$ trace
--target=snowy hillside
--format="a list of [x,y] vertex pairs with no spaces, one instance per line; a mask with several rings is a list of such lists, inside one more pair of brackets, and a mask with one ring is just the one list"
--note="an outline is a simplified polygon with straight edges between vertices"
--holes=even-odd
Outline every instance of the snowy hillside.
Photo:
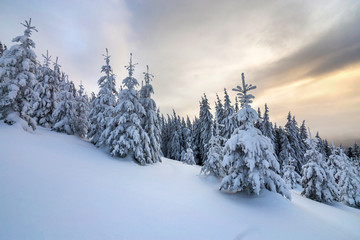
[[145,166],[138,165],[131,160],[114,158],[85,141],[76,137],[49,131],[40,127],[33,133],[24,132],[20,126],[9,126],[0,122],[0,240],[61,239],[179,239],[308,239],[345,240],[360,239],[360,210],[337,203],[330,205],[319,203],[300,196],[298,191],[292,191],[292,201],[288,201],[279,194],[264,191],[258,196],[249,196],[245,194],[227,194],[219,191],[219,181],[211,177],[205,178],[199,175],[200,167],[186,165],[179,162],[166,159],[161,163]]

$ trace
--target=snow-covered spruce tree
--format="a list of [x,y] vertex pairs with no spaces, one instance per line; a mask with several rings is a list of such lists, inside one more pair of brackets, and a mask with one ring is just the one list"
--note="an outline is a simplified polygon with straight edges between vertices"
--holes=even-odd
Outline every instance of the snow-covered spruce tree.
[[226,143],[224,149],[224,154],[223,167],[230,169],[227,174],[223,179],[221,183],[220,190],[227,190],[233,192],[244,191],[250,194],[254,193],[259,194],[261,190],[265,188],[271,191],[275,191],[290,199],[291,195],[283,179],[278,174],[280,168],[275,155],[273,146],[270,139],[262,135],[261,131],[255,128],[254,124],[257,119],[257,113],[250,105],[254,96],[248,92],[256,88],[256,86],[245,84],[244,74],[242,74],[242,86],[238,86],[233,90],[238,92],[241,105],[241,109],[238,113],[238,119],[240,123],[240,127],[235,130],[231,137]]
[[[295,166],[297,165],[297,161],[291,156],[294,156],[295,155],[294,150],[291,146],[288,139],[287,135],[284,129],[280,127],[279,126],[278,131],[279,142],[280,146],[278,156],[278,160],[280,164],[280,169],[283,171],[285,168],[285,166],[289,165],[289,154],[294,161],[293,165]],[[298,170],[298,173],[302,172]]]
[[36,121],[32,118],[33,112],[37,107],[32,105],[34,103],[38,104],[39,101],[38,96],[34,90],[34,86],[37,84],[36,75],[36,56],[32,48],[35,48],[35,44],[31,38],[32,31],[37,31],[35,27],[31,25],[31,18],[29,21],[25,21],[25,24],[21,24],[25,27],[24,35],[16,37],[11,41],[20,43],[14,45],[8,50],[4,52],[0,59],[0,120],[5,118],[5,122],[12,124],[16,121],[17,116],[25,120],[30,127],[35,130],[36,126]]
[[80,136],[81,138],[85,138],[87,134],[89,126],[89,112],[90,110],[89,105],[89,101],[88,97],[86,93],[84,93],[84,88],[82,84],[82,83],[79,85],[79,89],[77,93],[76,100],[76,117],[77,115],[76,122],[76,135]]
[[300,183],[301,177],[295,170],[294,164],[295,160],[289,155],[288,165],[286,165],[284,171],[283,178],[285,182],[288,186],[289,188],[293,189]]
[[[207,158],[202,168],[201,169],[200,174],[209,175],[211,174],[217,177],[223,177],[224,175],[224,170],[222,167],[222,162],[223,156],[221,142],[222,142],[222,138],[220,135],[219,126],[217,118],[215,120],[215,133],[213,134],[212,135],[208,144],[210,146],[208,151]],[[210,131],[213,133],[213,130]]]
[[273,134],[274,130],[272,124],[269,119],[269,109],[266,103],[265,105],[265,110],[263,118],[262,127],[262,131],[263,135],[269,138],[274,142],[274,138]]
[[168,114],[167,117],[168,120],[166,121],[164,116],[162,114],[162,121],[161,138],[161,150],[164,156],[165,157],[169,157],[168,150],[168,144],[170,140],[171,134],[169,126],[170,117]]
[[334,178],[337,184],[339,179],[338,178],[343,166],[344,166],[345,161],[347,161],[349,160],[342,148],[336,148],[333,143],[332,149],[332,153],[327,160],[327,163],[330,173]]
[[145,85],[143,85],[140,91],[140,102],[144,108],[146,112],[145,116],[142,120],[142,126],[145,131],[150,139],[150,149],[152,162],[161,162],[161,147],[160,143],[161,139],[160,119],[158,117],[157,113],[157,109],[155,101],[151,98],[151,94],[154,93],[152,85],[151,86],[150,82],[154,76],[148,72],[149,68],[147,65],[147,71],[143,73],[144,75]]
[[195,159],[199,161],[196,162],[200,163],[200,136],[201,132],[200,125],[200,120],[195,116],[194,120],[193,121],[193,127],[192,138],[193,142],[192,143],[192,147]]
[[288,122],[285,125],[285,130],[287,134],[288,140],[292,149],[293,149],[290,153],[295,160],[295,166],[297,171],[300,172],[302,167],[305,162],[304,155],[307,149],[305,145],[300,136],[296,121],[294,117],[292,117],[290,111],[287,118]]
[[75,89],[74,84],[68,80],[68,76],[62,73],[61,77],[60,90],[58,98],[58,101],[55,106],[55,109],[52,115],[54,125],[53,126],[53,130],[66,133],[70,135],[74,135],[76,131],[76,124],[77,118],[76,109],[77,105],[75,99],[73,95],[73,89]]
[[170,140],[167,147],[168,149],[169,158],[180,161],[183,150],[181,143],[181,131],[180,120],[177,115],[174,109],[173,111],[173,115],[170,122]]
[[[225,115],[224,108],[220,98],[219,98],[218,94],[216,94],[217,100],[215,103],[215,119],[217,119],[218,123],[220,123],[224,121]],[[218,127],[221,134],[222,130],[223,131],[222,127]],[[221,144],[223,144],[222,142]]]
[[209,105],[208,100],[205,94],[203,98],[202,96],[202,100],[200,104],[200,111],[199,115],[200,127],[200,155],[201,159],[200,164],[201,166],[207,159],[207,155],[209,147],[208,144],[212,134],[212,129],[213,122],[212,117],[213,117],[210,111],[211,109]]
[[301,182],[303,189],[301,194],[308,198],[321,202],[331,202],[337,199],[338,195],[338,191],[336,183],[334,178],[330,172],[327,166],[323,156],[317,149],[317,143],[318,139],[316,138],[313,140],[310,135],[308,142],[310,149],[306,151],[305,156],[308,161],[302,168],[302,177]]
[[224,139],[229,139],[231,135],[234,131],[237,126],[236,114],[232,105],[228,94],[226,89],[224,89],[224,117],[221,122],[220,120],[219,122],[222,126],[222,130],[221,135]]
[[185,163],[189,165],[194,165],[196,164],[191,146],[191,142],[187,142],[187,147],[186,151],[183,155],[182,159],[183,163]]
[[354,167],[346,156],[344,161],[342,161],[342,166],[341,171],[338,172],[335,177],[338,179],[339,197],[339,201],[343,202],[348,205],[354,207],[360,207],[360,178],[358,172],[355,167],[355,165]]
[[50,66],[51,57],[49,55],[47,50],[46,56],[42,55],[44,58],[44,64],[40,68],[40,72],[38,76],[38,81],[40,86],[38,94],[39,94],[40,100],[38,107],[35,111],[35,116],[39,125],[48,128],[53,128],[53,122],[52,115],[55,109],[56,102],[58,101],[59,88],[60,82],[60,66],[58,63],[58,57],[54,64],[54,69],[51,69]]
[[99,91],[97,95],[93,101],[89,116],[89,126],[88,138],[92,140],[90,141],[97,146],[105,144],[106,138],[101,142],[99,142],[101,134],[102,134],[106,127],[108,122],[112,119],[113,110],[116,104],[116,95],[118,94],[116,90],[115,76],[113,72],[112,68],[110,64],[110,56],[106,47],[106,54],[102,56],[104,56],[105,64],[101,67],[101,71],[104,75],[98,81]]
[[139,93],[134,87],[138,85],[138,81],[133,76],[135,65],[132,61],[132,54],[130,54],[130,59],[129,64],[126,68],[129,75],[123,81],[124,88],[119,91],[117,103],[116,107],[113,109],[112,118],[103,132],[100,138],[105,140],[106,146],[108,145],[111,155],[116,156],[125,157],[130,154],[133,156],[135,161],[141,165],[152,163],[150,145],[150,140],[146,132],[141,125],[141,120],[146,114],[144,107],[141,104],[139,100]]

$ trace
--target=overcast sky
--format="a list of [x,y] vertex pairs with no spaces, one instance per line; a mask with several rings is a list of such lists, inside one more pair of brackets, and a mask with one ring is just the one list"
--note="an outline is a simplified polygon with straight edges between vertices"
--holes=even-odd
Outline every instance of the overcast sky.
[[170,113],[173,107],[179,115],[192,117],[198,114],[200,97],[206,92],[213,110],[216,93],[223,99],[223,89],[227,88],[233,100],[236,95],[230,90],[239,84],[243,71],[248,82],[257,86],[253,108],[261,107],[262,111],[265,103],[269,106],[271,120],[281,125],[285,124],[288,111],[295,115],[299,124],[305,119],[308,125],[314,132],[319,131],[321,137],[348,144],[360,139],[360,0],[276,1],[263,0],[253,1],[231,0],[135,0],[123,1],[113,0],[31,1],[0,0],[0,41],[11,47],[11,38],[22,34],[23,28],[19,23],[31,17],[39,32],[33,34],[38,57],[48,49],[53,58],[58,56],[61,67],[77,85],[82,81],[88,92],[97,92],[97,81],[101,75],[100,69],[104,62],[102,55],[107,47],[112,56],[111,63],[116,74],[118,87],[126,74],[124,67],[128,61],[129,53],[133,52],[134,60],[140,64],[136,66],[138,80],[142,80],[142,73],[148,64],[155,77],[153,84],[155,92],[154,98],[163,113]]

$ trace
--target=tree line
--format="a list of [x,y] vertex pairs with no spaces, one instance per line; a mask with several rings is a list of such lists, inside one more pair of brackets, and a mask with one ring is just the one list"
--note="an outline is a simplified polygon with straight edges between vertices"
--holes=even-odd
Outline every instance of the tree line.
[[140,85],[134,74],[136,65],[130,53],[129,65],[125,66],[128,73],[117,91],[116,78],[111,68],[109,50],[103,55],[105,63],[100,70],[103,75],[98,81],[99,90],[97,94],[92,93],[89,99],[81,83],[78,90],[74,84],[62,70],[57,58],[53,62],[48,52],[44,55],[42,64],[38,61],[33,49],[36,45],[31,38],[32,33],[37,30],[31,23],[31,19],[22,24],[25,28],[24,34],[13,39],[16,44],[7,49],[0,43],[0,118],[10,125],[19,121],[34,130],[39,126],[89,139],[95,146],[104,148],[113,156],[122,157],[131,156],[140,165],[161,162],[161,156],[181,161],[188,164],[198,164],[202,166],[201,173],[206,176],[210,174],[222,179],[220,189],[231,192],[244,191],[257,194],[264,188],[277,192],[290,199],[289,189],[301,184],[303,188],[302,194],[309,198],[319,201],[342,201],[352,206],[360,206],[360,150],[357,144],[347,149],[331,146],[317,134],[312,138],[303,121],[300,128],[294,116],[289,112],[285,126],[278,126],[270,121],[268,105],[265,104],[263,115],[251,107],[253,96],[250,92],[257,87],[246,83],[244,74],[242,74],[242,84],[233,89],[238,94],[233,105],[225,88],[223,100],[217,95],[214,116],[206,95],[201,96],[199,116],[194,119],[180,117],[175,111],[166,117],[161,113],[152,97],[154,92],[151,82],[154,76],[150,73],[148,65],[144,73],[144,82]]

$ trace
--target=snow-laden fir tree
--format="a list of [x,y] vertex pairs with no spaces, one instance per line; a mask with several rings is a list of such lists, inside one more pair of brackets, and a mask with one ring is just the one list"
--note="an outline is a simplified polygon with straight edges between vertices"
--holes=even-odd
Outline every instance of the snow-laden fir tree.
[[182,159],[183,163],[185,163],[189,165],[195,165],[196,163],[194,159],[193,150],[192,152],[191,143],[189,142],[187,142],[187,147],[186,151],[183,155]]
[[299,130],[300,132],[300,137],[304,142],[307,138],[308,139],[307,129],[306,128],[305,124],[305,120],[303,120],[302,125],[301,125]]
[[291,195],[283,179],[278,174],[280,168],[275,155],[273,146],[270,139],[262,135],[261,131],[255,128],[254,124],[257,119],[257,113],[250,105],[254,96],[248,92],[257,87],[245,83],[244,73],[242,76],[242,85],[233,90],[238,92],[241,105],[241,109],[238,113],[238,119],[240,123],[240,127],[235,130],[231,137],[226,143],[224,149],[225,157],[224,155],[223,166],[229,169],[227,176],[224,177],[221,183],[220,189],[231,191],[231,192],[244,191],[251,194],[252,193],[259,194],[261,190],[265,188],[271,191],[275,191],[290,199]]
[[192,123],[189,117],[190,116],[187,116],[186,125],[186,142],[190,142],[191,145],[193,141],[192,135],[193,137],[193,128]]
[[200,137],[201,131],[200,124],[201,124],[199,119],[195,116],[194,120],[193,121],[193,127],[192,138],[193,140],[192,147],[195,159],[197,159],[199,163],[200,161],[200,141]]
[[58,101],[55,106],[55,109],[52,115],[54,126],[53,124],[53,129],[58,132],[63,132],[73,136],[76,132],[76,127],[77,115],[76,110],[77,104],[73,92],[75,88],[74,84],[68,80],[68,76],[62,73],[61,77],[60,90],[58,98]]
[[344,161],[342,161],[342,166],[341,171],[336,174],[336,179],[338,179],[339,197],[339,201],[343,202],[348,205],[354,207],[360,207],[360,179],[358,170],[356,169],[354,165],[352,165],[348,157],[345,154],[344,159]]
[[87,134],[89,126],[89,112],[90,108],[89,107],[89,100],[87,95],[84,91],[84,86],[83,88],[82,82],[79,86],[79,89],[77,93],[76,100],[76,134],[82,138],[85,138]]
[[344,152],[342,148],[336,148],[333,143],[332,148],[332,153],[327,160],[327,164],[331,175],[335,178],[336,183],[338,183],[339,172],[341,171],[344,164],[344,162],[348,160],[348,158]]
[[264,136],[268,137],[272,142],[274,142],[274,138],[273,134],[274,130],[272,124],[269,119],[269,109],[266,103],[265,105],[265,110],[263,118],[262,127],[262,129],[261,129]]
[[31,38],[32,31],[37,31],[35,27],[31,25],[31,18],[29,21],[25,21],[25,24],[21,24],[25,27],[24,35],[16,37],[11,41],[19,43],[14,45],[8,50],[4,52],[0,59],[0,120],[5,118],[5,122],[12,124],[16,122],[16,118],[19,117],[26,121],[28,125],[35,130],[36,126],[36,122],[32,117],[39,101],[38,96],[34,90],[34,86],[37,84],[36,75],[37,68],[36,56],[32,48],[35,48],[35,44]]
[[40,86],[38,92],[40,100],[38,107],[35,111],[35,116],[39,125],[48,128],[53,128],[53,120],[52,115],[55,109],[56,102],[58,101],[59,88],[60,82],[60,66],[58,63],[58,57],[54,64],[54,69],[51,69],[50,66],[51,57],[49,55],[47,50],[46,55],[42,55],[44,58],[44,64],[40,67],[40,71],[38,77],[38,81]]
[[161,150],[163,154],[165,157],[169,157],[168,148],[168,144],[170,140],[171,136],[171,131],[169,127],[170,116],[168,114],[167,117],[168,120],[166,121],[164,116],[162,115],[162,121],[161,138]]
[[233,107],[231,104],[230,98],[228,94],[226,89],[224,89],[224,117],[222,121],[220,121],[218,122],[222,125],[222,129],[221,136],[226,139],[229,139],[231,135],[234,131],[237,126],[237,118]]
[[[282,127],[279,127],[278,130],[279,143],[279,147],[278,160],[280,164],[280,169],[282,170],[286,169],[284,167],[288,165],[289,165],[288,159],[289,161],[289,154],[290,156],[294,156],[295,155],[294,150],[291,145],[290,146],[289,140],[285,131]],[[296,166],[297,166],[297,161],[292,157],[292,158],[294,161],[293,165]],[[302,172],[300,171],[302,170],[298,170],[298,173]]]
[[[209,175],[211,174],[217,177],[223,177],[224,175],[224,170],[222,166],[222,162],[223,156],[221,142],[222,142],[222,138],[220,135],[219,126],[217,118],[215,118],[215,131],[214,135],[213,133],[208,144],[210,146],[208,151],[207,158],[207,159],[201,169],[200,174]],[[212,130],[211,130],[212,134],[214,131]]]
[[200,104],[200,112],[199,116],[200,126],[200,154],[201,160],[200,165],[204,165],[203,164],[207,159],[207,155],[209,147],[208,144],[210,139],[212,135],[212,129],[213,122],[212,117],[213,117],[210,111],[211,109],[209,105],[208,100],[205,94],[203,98],[202,96],[202,100]]
[[151,98],[151,94],[154,93],[152,85],[151,86],[150,82],[154,76],[148,72],[149,68],[147,65],[147,70],[144,74],[145,85],[143,85],[140,91],[140,102],[144,108],[146,113],[144,118],[142,120],[142,126],[145,131],[150,139],[150,146],[151,158],[152,162],[161,162],[161,147],[160,143],[161,139],[160,119],[158,117],[157,113],[157,109],[155,101]]
[[306,163],[305,162],[304,155],[307,149],[304,142],[303,141],[300,136],[299,132],[299,128],[297,127],[297,123],[294,117],[292,117],[290,111],[287,118],[288,121],[285,125],[285,130],[287,134],[288,140],[292,149],[293,149],[290,153],[295,160],[295,166],[297,171],[300,172],[301,170],[302,165]]
[[150,140],[146,132],[142,127],[141,120],[146,114],[144,107],[141,104],[139,98],[139,92],[134,88],[138,85],[138,81],[133,76],[135,65],[132,61],[132,54],[130,54],[130,59],[129,64],[126,68],[129,75],[123,81],[124,88],[119,91],[117,104],[113,111],[112,115],[113,117],[107,125],[100,138],[105,140],[106,144],[109,148],[111,155],[116,156],[125,157],[129,154],[134,157],[134,160],[141,165],[152,163],[150,145]]
[[334,178],[330,172],[327,166],[323,156],[317,149],[317,144],[318,138],[311,139],[311,134],[308,143],[310,149],[305,152],[305,157],[308,161],[302,168],[302,177],[301,182],[303,189],[301,194],[308,198],[321,202],[331,202],[337,199],[338,195],[338,191],[336,183]]
[[171,119],[169,127],[170,127],[170,140],[167,147],[168,151],[168,157],[172,159],[180,161],[181,159],[183,150],[181,142],[182,142],[181,135],[181,123],[174,109],[173,111],[173,115]]
[[300,184],[301,178],[301,177],[295,170],[294,164],[295,160],[289,155],[288,165],[286,165],[284,171],[283,178],[288,187],[292,189],[296,188],[297,184]]
[[[220,98],[219,97],[217,93],[216,95],[217,99],[215,103],[215,119],[217,119],[218,123],[220,123],[224,121],[225,115],[224,108]],[[220,134],[223,130],[222,127],[219,127]],[[221,144],[223,144],[222,142]]]
[[106,127],[108,122],[110,122],[112,118],[113,110],[116,104],[116,95],[118,94],[116,89],[115,76],[113,72],[112,68],[110,64],[110,56],[106,47],[106,54],[102,56],[104,56],[105,64],[101,67],[101,71],[104,75],[98,80],[99,91],[96,97],[92,102],[92,107],[89,116],[90,126],[88,136],[92,143],[98,146],[105,144],[106,139],[102,139],[103,141],[99,142],[101,134],[102,134]]

